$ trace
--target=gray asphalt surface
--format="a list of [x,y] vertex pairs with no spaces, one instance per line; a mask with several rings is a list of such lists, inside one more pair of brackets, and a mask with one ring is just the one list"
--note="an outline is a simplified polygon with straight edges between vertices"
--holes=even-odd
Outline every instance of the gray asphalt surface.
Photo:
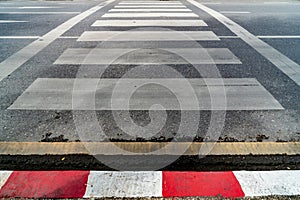
[[[264,109],[260,110],[232,110],[226,111],[225,123],[221,135],[216,138],[207,134],[208,127],[211,121],[212,111],[183,111],[189,114],[193,121],[200,112],[200,120],[196,137],[191,132],[194,127],[187,127],[183,133],[176,137],[176,141],[195,140],[200,141],[204,139],[224,141],[300,141],[300,87],[259,53],[239,38],[228,38],[219,36],[235,36],[232,32],[213,17],[186,1],[181,1],[207,23],[208,27],[172,27],[171,29],[178,31],[212,31],[220,37],[220,41],[197,41],[204,48],[227,48],[243,63],[239,65],[233,64],[218,64],[217,68],[223,78],[255,78],[282,106],[283,110]],[[85,130],[76,130],[74,119],[74,112],[67,110],[32,110],[8,109],[37,78],[76,78],[80,65],[56,65],[52,64],[69,48],[96,48],[100,42],[86,42],[76,41],[79,36],[86,31],[125,31],[130,29],[126,27],[91,27],[91,25],[110,9],[120,1],[115,1],[84,19],[53,42],[0,82],[0,141],[42,141],[47,133],[50,138],[56,138],[61,135],[68,141],[83,140],[78,134],[83,135]],[[1,12],[23,12],[25,9],[8,8],[4,7],[39,6],[52,6],[58,8],[36,9],[26,9],[27,12],[45,11],[54,12],[82,12],[102,2],[100,1],[73,2],[53,1],[0,1],[0,14],[0,20],[20,20],[29,22],[17,23],[0,23],[0,62],[4,60],[36,39],[6,39],[1,36],[42,36],[62,23],[79,14],[5,14]],[[246,1],[242,3],[232,1],[228,2],[216,1],[209,3],[205,2],[208,7],[220,12],[256,36],[300,36],[300,1],[285,1],[288,3],[256,2]],[[146,138],[132,136],[121,130],[116,123],[111,110],[97,110],[96,116],[106,135],[98,140],[131,141],[141,141],[145,140],[158,141],[171,141],[177,133],[181,115],[181,110],[168,110],[166,123],[158,133]],[[300,38],[282,38],[263,38],[261,39],[300,65]],[[155,42],[105,42],[105,48],[157,48],[190,47],[192,42],[184,41]],[[121,78],[128,70],[133,69],[135,65],[112,65],[102,74],[102,78]],[[171,66],[178,71],[186,78],[217,78],[212,75],[202,76],[189,64]],[[130,115],[135,123],[143,127],[151,122],[148,110],[130,110]],[[89,66],[89,78],[98,78],[99,72],[96,65]],[[80,123],[87,122],[94,111],[79,111],[84,120]],[[125,111],[118,111],[121,118]],[[160,75],[153,75],[147,78],[155,78]],[[248,13],[228,13],[230,12],[250,12]],[[168,78],[174,78],[171,74]],[[153,111],[159,113],[164,111]]]

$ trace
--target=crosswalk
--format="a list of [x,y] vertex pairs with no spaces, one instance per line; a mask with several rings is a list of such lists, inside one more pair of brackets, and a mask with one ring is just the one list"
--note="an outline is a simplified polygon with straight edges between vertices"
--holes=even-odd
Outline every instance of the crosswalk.
[[161,12],[159,13],[107,13],[102,16],[104,18],[143,18],[154,17],[158,18],[165,17],[184,18],[197,17],[199,16],[193,13],[173,13]]
[[[152,1],[121,1],[90,26],[101,29],[95,31],[85,30],[77,40],[78,43],[91,42],[100,43],[104,41],[116,42],[113,48],[102,47],[90,48],[68,48],[61,54],[53,64],[58,65],[95,65],[99,68],[110,64],[127,65],[179,65],[183,64],[204,65],[207,70],[212,66],[218,64],[242,65],[240,59],[227,48],[204,48],[188,47],[176,45],[177,41],[206,41],[221,42],[220,38],[212,31],[173,31],[169,29],[154,29],[158,27],[209,27],[207,23],[180,1]],[[255,78],[222,78],[218,77],[210,78],[203,77],[186,79],[178,78],[157,78],[149,77],[149,79],[140,77],[121,79],[106,78],[101,81],[101,85],[97,85],[99,79],[87,77],[75,79],[82,89],[74,92],[81,100],[77,106],[72,105],[75,78],[50,78],[39,78],[26,89],[8,109],[15,110],[124,110],[128,109],[124,104],[124,96],[134,90],[135,84],[145,84],[150,81],[152,83],[160,83],[171,87],[178,88],[177,92],[183,97],[184,101],[189,102],[191,97],[185,87],[181,87],[187,80],[194,89],[200,105],[180,108],[174,95],[169,91],[154,84],[136,91],[135,97],[131,103],[131,110],[148,110],[151,104],[162,104],[167,110],[193,110],[197,109],[204,110],[223,110],[222,104],[221,94],[225,91],[227,102],[226,110],[280,110],[284,109],[281,105]],[[130,45],[137,42],[147,42],[163,44],[165,42],[174,42],[176,47],[170,48],[141,48],[137,50]],[[124,90],[118,90],[115,107],[111,106],[110,98],[113,94],[116,83],[126,86]],[[88,98],[92,96],[94,88],[98,91],[95,97],[95,105],[91,106]],[[127,31],[109,30],[109,27],[119,28],[126,27],[134,29]],[[127,42],[129,46],[125,48],[118,46],[118,42]],[[211,107],[211,97],[216,103],[215,108]],[[145,28],[140,31],[136,28]],[[205,86],[209,86],[209,92]]]
[[[210,31],[181,31],[179,35],[177,32],[171,31],[135,31],[128,31],[124,32],[118,31],[86,31],[79,37],[78,41],[103,41],[107,40],[112,41],[172,41],[176,40],[187,41],[195,40],[199,41],[206,40],[206,41],[211,40],[215,41],[220,39],[212,32]],[[185,36],[187,37],[183,37],[182,34]]]
[[170,9],[160,8],[152,8],[144,9],[146,8],[126,9],[122,9],[114,8],[116,9],[112,9],[108,12],[138,12],[136,11],[141,12],[155,12],[159,11],[168,12],[191,12],[191,10],[184,8],[174,8]]
[[139,20],[133,19],[131,20],[98,20],[93,24],[91,25],[94,27],[99,27],[103,26],[110,27],[123,27],[121,26],[129,27],[134,26],[132,27],[140,26],[161,27],[159,26],[168,27],[174,27],[193,26],[207,26],[207,24],[202,20]]
[[[83,48],[69,48],[56,60],[55,64],[99,64],[106,65],[111,64],[112,59],[114,61],[113,64],[126,64],[128,65],[133,64],[138,65],[149,64],[153,65],[170,64],[186,64],[187,62],[191,64],[241,64],[240,60],[228,49],[224,48],[209,48],[205,49],[201,48],[166,48],[158,50],[156,49],[141,49],[137,51],[134,49],[129,48],[125,49],[113,48],[115,49],[103,48],[96,48],[91,50]],[[123,57],[119,57],[119,55],[124,55],[130,52],[132,52],[130,56]],[[175,55],[180,55],[186,59],[186,60],[178,58],[179,57]]]
[[[219,84],[217,79],[188,79],[193,88],[197,88],[196,93],[200,105],[192,105],[193,95],[184,85],[185,79],[178,79],[166,78],[162,79],[151,79],[151,83],[155,83],[136,91],[130,103],[130,110],[146,110],[154,104],[162,104],[164,108],[160,107],[156,110],[161,110],[165,109],[170,110],[219,110],[224,109],[222,96],[219,90],[225,89],[227,100],[228,102],[226,108],[230,110],[282,109],[281,105],[254,79],[229,79],[224,79],[224,84]],[[76,84],[80,85],[80,90],[74,89],[75,79],[68,79],[42,78],[35,81],[20,98],[11,107],[11,109],[52,110],[127,110],[126,100],[127,94],[134,90],[135,85],[146,84],[150,81],[146,79],[105,79],[101,81],[101,84],[97,85],[99,79],[76,79]],[[173,94],[156,84],[165,85],[170,85],[171,88],[177,87],[177,92],[184,98],[182,99],[186,104],[179,104]],[[117,83],[123,86],[122,89],[117,90],[119,94],[112,96]],[[94,88],[95,84],[97,92],[95,99],[95,104],[90,98],[94,93]],[[80,103],[73,104],[72,98],[75,96],[80,99]],[[214,106],[212,109],[211,100],[211,96],[220,98],[214,102]],[[113,106],[112,107],[111,96],[115,97]],[[205,86],[212,88],[208,91]],[[73,94],[69,92],[73,90]]]

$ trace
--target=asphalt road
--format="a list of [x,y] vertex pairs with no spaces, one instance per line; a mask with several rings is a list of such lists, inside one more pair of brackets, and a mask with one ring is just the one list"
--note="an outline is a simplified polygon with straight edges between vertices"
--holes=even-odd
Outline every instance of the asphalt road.
[[81,141],[209,141],[232,142],[296,142],[300,141],[300,51],[300,1],[294,1],[201,1],[185,0],[183,1],[159,1],[150,4],[138,2],[108,1],[0,1],[0,141],[22,142]]

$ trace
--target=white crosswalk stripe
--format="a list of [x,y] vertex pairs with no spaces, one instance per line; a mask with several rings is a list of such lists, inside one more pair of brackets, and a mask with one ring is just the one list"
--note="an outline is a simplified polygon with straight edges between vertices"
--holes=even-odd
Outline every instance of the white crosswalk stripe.
[[78,41],[134,41],[174,41],[178,40],[183,41],[204,41],[202,40],[209,41],[214,41],[221,40],[211,31],[176,31],[178,32],[172,31],[127,31],[125,32],[121,31],[86,31],[79,37]]
[[165,11],[170,12],[193,12],[189,9],[185,8],[179,8],[181,9],[176,8],[172,9],[168,8],[169,9],[161,8],[138,8],[134,9],[112,9],[108,12],[167,12]]
[[141,3],[135,2],[120,2],[119,5],[129,5],[133,4],[146,5],[167,5],[165,6],[170,5],[182,5],[182,3],[180,2],[139,2]]
[[[146,1],[124,1],[120,2],[120,4],[125,3],[137,3],[141,4],[146,3],[166,3],[162,1],[161,2],[159,1],[152,1],[148,0]],[[169,3],[177,3],[175,4],[180,3],[182,2],[179,1],[170,1],[172,2],[168,1],[166,2]]]
[[137,26],[149,26],[153,27],[158,26],[177,26],[181,27],[184,26],[207,26],[207,24],[202,20],[136,20],[132,19],[134,20],[98,20],[91,26],[102,26],[117,27],[121,27],[126,26],[124,27]]
[[[96,48],[92,49],[84,48],[78,49],[67,49],[58,59],[54,64],[100,64],[107,65],[113,62],[113,64],[134,64],[138,65],[149,64],[153,65],[168,64],[188,64],[186,63],[195,64],[241,64],[240,60],[234,55],[233,55],[229,49],[221,48],[209,48],[205,49],[195,48],[177,48],[169,49],[171,48],[161,49],[139,49],[139,50],[127,48],[125,49],[115,49],[102,48],[104,49]],[[127,54],[126,56],[120,57],[120,55],[124,55]],[[181,58],[181,57],[187,59],[185,60]],[[179,55],[182,57],[177,56]]]
[[172,13],[163,12],[159,13],[107,13],[102,16],[102,18],[156,18],[165,17],[182,18],[197,18],[198,16],[197,14],[191,13]]
[[[165,109],[170,110],[221,110],[263,110],[272,109],[279,110],[283,109],[279,103],[255,79],[176,79],[172,78],[156,79],[102,79],[99,85],[100,79],[76,79],[76,83],[80,88],[75,87],[75,79],[70,79],[40,78],[35,81],[14,103],[9,109],[54,110],[128,110],[128,106],[132,110],[148,110],[151,105],[158,104],[163,105]],[[180,100],[187,104],[178,104],[178,100],[175,95],[165,88],[157,85],[168,85],[172,88],[177,88],[177,94],[183,98]],[[190,83],[199,101],[199,106],[195,106],[192,102],[194,93],[190,93],[190,89],[185,87],[186,80]],[[112,108],[111,97],[113,94],[116,84],[123,86],[122,90],[118,90],[118,94],[114,96],[114,105]],[[136,91],[134,95],[130,100],[130,107],[125,103],[127,94],[132,91]],[[224,105],[224,99],[219,91],[225,90],[227,102],[225,109]],[[135,85],[149,84],[136,90]],[[73,105],[74,101],[80,100],[80,101]],[[212,100],[214,103],[214,109],[211,104]],[[213,101],[211,97],[216,97]],[[95,91],[92,89],[96,87]]]
[[[280,110],[284,109],[276,99],[254,78],[176,78],[172,77],[156,78],[139,77],[120,79],[106,78],[102,79],[88,77],[84,78],[37,78],[8,109],[15,110],[116,110],[149,110],[150,106],[156,104],[164,105],[156,110],[166,109],[171,110]],[[115,6],[92,24],[93,27],[147,27],[151,29],[134,31],[84,31],[76,41],[81,42],[100,42],[104,41],[123,42],[128,42],[128,48],[118,48],[118,43],[112,48],[68,48],[58,57],[54,64],[59,65],[97,65],[98,70],[103,65],[117,64],[126,65],[153,65],[157,66],[169,64],[185,64],[202,65],[209,70],[210,65],[220,64],[224,65],[233,64],[243,64],[228,48],[189,48],[176,45],[177,41],[207,41],[220,42],[219,38],[213,31],[181,31],[151,30],[152,27],[168,26],[181,27],[202,27],[207,25],[199,16],[179,1],[175,2],[143,1],[122,1]],[[144,48],[137,49],[131,48],[130,43],[145,42],[161,43],[173,41],[175,47],[158,49]],[[131,99],[129,107],[124,103],[126,94],[133,90],[136,91]],[[117,96],[112,100],[116,103],[112,107],[111,100],[116,85],[122,85],[123,90],[117,90]],[[189,104],[193,99],[192,95],[196,95],[200,105]],[[185,86],[187,81],[196,93],[191,94]],[[184,106],[178,104],[178,93],[186,103]],[[174,93],[157,83],[178,89]],[[223,91],[226,95],[226,108],[224,106]],[[144,87],[135,88],[135,85],[148,84]],[[81,100],[74,105],[74,97]],[[131,18],[129,19],[114,19],[116,18]],[[74,84],[80,87],[75,89]],[[211,105],[212,100],[216,105]],[[148,18],[156,18],[154,21]],[[102,84],[97,84],[100,80]]]
[[166,5],[168,6],[161,5],[157,5],[149,4],[147,5],[116,5],[115,8],[166,8],[164,9],[171,8],[186,8],[186,6],[184,5]]

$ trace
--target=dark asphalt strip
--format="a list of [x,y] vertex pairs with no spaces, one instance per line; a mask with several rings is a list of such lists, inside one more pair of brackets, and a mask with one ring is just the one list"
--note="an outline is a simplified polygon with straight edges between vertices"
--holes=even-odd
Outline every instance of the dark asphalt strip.
[[[201,159],[197,156],[182,156],[170,165],[167,162],[175,158],[171,156],[118,156],[103,156],[99,155],[95,157],[88,155],[78,155],[40,156],[36,155],[26,156],[22,155],[18,156],[13,156],[8,155],[4,156],[0,156],[1,163],[0,164],[0,170],[114,170],[98,160],[104,160],[112,166],[117,166],[122,167],[123,170],[153,170],[153,168],[157,170],[182,171],[216,171],[239,170],[300,170],[300,156],[287,156],[283,155],[265,156],[255,156],[251,155],[245,156],[208,156]],[[157,166],[165,165],[166,163],[167,166],[161,169],[156,169]]]

